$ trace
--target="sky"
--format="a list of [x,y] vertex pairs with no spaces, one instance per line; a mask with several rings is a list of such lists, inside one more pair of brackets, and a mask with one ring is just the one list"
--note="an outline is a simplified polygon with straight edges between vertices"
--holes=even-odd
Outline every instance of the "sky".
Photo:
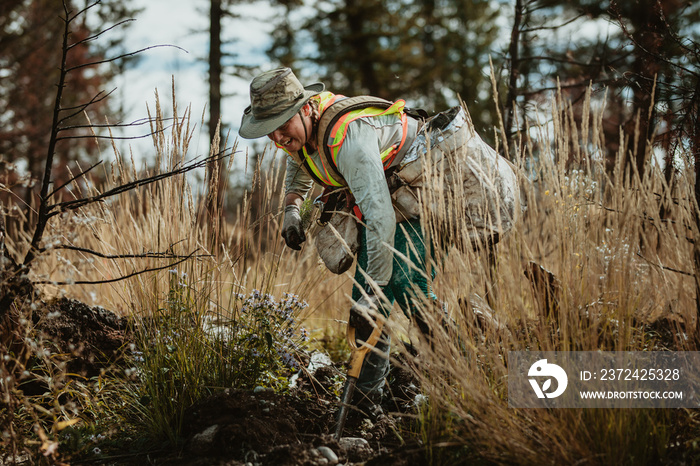
[[[157,89],[163,107],[169,117],[172,113],[171,79],[175,80],[176,99],[180,116],[187,107],[191,109],[192,122],[198,124],[189,151],[190,157],[208,153],[210,144],[206,123],[207,119],[208,79],[205,59],[208,53],[208,0],[132,0],[131,5],[143,9],[131,24],[126,35],[125,47],[129,52],[157,45],[170,45],[149,50],[141,54],[138,64],[116,80],[117,97],[123,100],[127,114],[126,122],[147,118],[146,105],[153,111],[155,104],[155,92]],[[227,19],[222,34],[224,40],[235,40],[236,62],[260,66],[263,70],[272,66],[264,52],[270,45],[271,19],[279,12],[272,8],[266,0],[236,6],[234,11],[244,19]],[[234,143],[243,110],[249,103],[248,82],[233,76],[224,76],[223,84],[222,120],[232,130],[228,146]],[[129,142],[135,159],[146,161],[154,155],[150,139]],[[607,34],[608,23],[592,24],[588,22],[584,31],[579,23],[574,34],[594,37]],[[245,159],[245,151],[252,145],[250,141],[238,139],[238,148],[243,155],[240,159]],[[510,5],[506,3],[500,7],[504,9],[503,28],[508,29],[507,21]],[[138,133],[143,134],[148,128],[142,128]],[[505,33],[502,40],[507,41],[509,36]],[[502,43],[495,48],[505,47]]]
[[[178,114],[182,115],[187,106],[191,109],[192,122],[198,124],[189,151],[190,159],[196,155],[208,153],[210,143],[206,123],[208,116],[207,104],[208,94],[208,75],[205,61],[208,53],[208,1],[134,0],[132,6],[143,8],[128,28],[124,45],[127,51],[134,51],[157,45],[170,45],[151,49],[142,53],[137,65],[115,81],[117,97],[123,99],[127,123],[147,117],[147,106],[154,112],[156,89],[162,106],[168,117],[172,115],[172,80],[174,79]],[[228,20],[228,25],[222,33],[225,39],[237,39],[236,52],[240,61],[265,67],[269,63],[264,51],[269,46],[270,18],[275,12],[265,1],[236,6],[236,11],[247,20]],[[231,127],[233,136],[237,135],[237,130],[243,110],[248,104],[248,82],[232,76],[226,76],[223,81],[223,92],[227,95],[222,103],[222,120]],[[147,160],[154,153],[150,139],[129,142],[136,160]],[[239,143],[239,150],[245,151],[249,143],[243,139]],[[128,135],[143,134],[148,128],[142,128]]]

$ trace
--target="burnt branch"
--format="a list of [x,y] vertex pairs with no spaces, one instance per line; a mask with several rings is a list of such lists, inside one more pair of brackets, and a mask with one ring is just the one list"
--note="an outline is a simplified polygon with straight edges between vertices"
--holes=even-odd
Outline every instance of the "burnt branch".
[[149,252],[134,254],[113,254],[115,255],[101,253],[92,249],[69,245],[59,245],[54,248],[56,249],[69,250],[83,253],[106,259],[146,259],[150,258],[167,259],[173,259],[192,258],[211,257],[211,254],[196,254],[180,255],[168,252]]
[[[89,129],[93,131],[98,127],[105,127],[109,128],[122,125],[110,125],[98,126],[92,125],[64,127],[62,125],[65,121],[85,111],[91,106],[107,98],[113,91],[107,93],[100,91],[88,101],[77,106],[64,108],[61,103],[69,74],[76,70],[111,62],[136,55],[142,52],[156,48],[169,47],[181,48],[170,45],[157,45],[143,48],[136,51],[71,67],[68,66],[68,54],[77,44],[96,39],[106,32],[128,21],[123,21],[109,28],[73,44],[68,43],[73,22],[91,8],[99,4],[101,0],[96,0],[74,15],[64,0],[63,7],[63,37],[56,94],[54,103],[52,123],[43,175],[41,182],[35,228],[26,254],[21,264],[25,267],[32,263],[38,254],[43,251],[40,245],[49,220],[58,213],[77,209],[129,191],[174,176],[183,174],[224,158],[224,151],[201,160],[184,165],[167,172],[151,176],[124,184],[97,195],[53,204],[49,200],[68,184],[85,175],[97,165],[91,167],[75,176],[57,188],[51,190],[54,160],[57,143],[62,140],[89,138],[108,138],[96,135],[66,135],[61,133],[73,129]],[[137,139],[152,136],[166,130],[161,127],[155,128],[151,125],[151,130],[146,135],[125,137],[109,137],[109,139]],[[147,122],[152,124],[153,120],[149,118]]]
[[636,252],[637,256],[644,260],[644,261],[653,266],[662,270],[668,271],[691,277],[695,275],[694,273],[685,271],[683,270],[677,269],[654,262],[651,261],[640,253]]
[[[596,205],[600,208],[608,212],[619,214],[626,214],[628,213],[615,209],[606,206],[601,203],[596,203],[589,199],[591,205]],[[643,215],[638,215],[638,217],[644,221],[654,224],[658,222],[654,218],[645,214]],[[676,220],[668,218],[661,218],[659,223],[664,223],[669,224],[676,225],[680,224]],[[685,238],[689,243],[693,243],[696,241],[692,238],[687,237]],[[687,229],[692,230],[691,226],[684,225]]]
[[48,197],[48,193],[51,182],[52,171],[59,127],[59,119],[61,108],[62,95],[66,84],[67,73],[66,68],[68,49],[68,38],[70,35],[70,25],[72,20],[68,20],[69,12],[64,1],[64,29],[60,70],[53,112],[53,117],[50,137],[48,146],[44,172],[42,180],[37,224],[31,241],[29,250],[26,255],[23,262],[24,266],[30,264],[34,259],[47,224],[49,210]]
[[80,172],[61,185],[55,188],[52,192],[48,194],[48,198],[50,198],[56,194],[59,191],[80,177],[85,175],[92,170],[103,163],[103,161],[99,161],[85,170]]
[[[130,128],[138,126],[151,125],[157,121],[153,118],[143,118],[130,123],[98,124],[76,125],[71,126],[67,127],[63,127],[62,130],[76,130],[85,129],[108,128]],[[159,121],[164,122],[174,120],[171,118],[159,118]],[[167,129],[171,127],[169,126],[164,128]]]
[[102,0],[95,0],[93,3],[89,4],[84,8],[80,10],[74,15],[70,16],[72,12],[68,10],[64,0],[63,4],[67,22],[72,22],[79,17],[83,15],[89,10],[98,5],[102,3]]
[[204,167],[209,163],[223,159],[229,156],[227,153],[228,148],[218,153],[167,172],[154,175],[118,186],[102,193],[94,196],[67,201],[51,205],[48,209],[48,218],[52,217],[58,214],[66,211],[78,209],[87,205],[103,201],[105,199],[124,193],[142,186],[148,185],[173,176],[184,174],[198,168]]
[[123,54],[114,57],[87,63],[82,64],[71,67],[66,70],[68,72],[88,67],[93,67],[102,64],[111,63],[117,61],[121,59],[135,56],[141,53],[149,50],[159,48],[170,47],[189,53],[183,48],[170,44],[161,44],[143,48],[136,51]]
[[[97,94],[89,101],[74,107],[68,108],[62,108],[61,111],[75,110],[72,114],[62,117],[60,121],[59,120],[59,125],[68,120],[84,112],[87,108],[96,103],[98,103],[108,98],[116,89],[114,89],[108,93],[101,91]],[[59,127],[58,132],[63,131],[66,129],[63,127]]]
[[[584,14],[580,14],[573,17],[561,23],[555,25],[549,26],[539,26],[531,28],[523,29],[520,31],[523,33],[529,33],[548,30],[555,30],[560,29],[582,18],[587,16]],[[530,11],[535,11],[534,9]]]
[[170,268],[172,268],[195,256],[198,249],[190,254],[174,262],[162,266],[142,269],[122,276],[111,279],[99,280],[87,280],[65,281],[58,281],[44,280],[33,282],[36,284],[49,284],[58,286],[91,284],[91,285],[112,283],[121,281],[146,273],[164,270]]
[[[110,31],[128,23],[136,20],[132,18],[123,20],[93,35],[69,45],[69,50],[79,45],[90,42],[97,39],[104,34]],[[100,3],[99,1],[95,4]]]

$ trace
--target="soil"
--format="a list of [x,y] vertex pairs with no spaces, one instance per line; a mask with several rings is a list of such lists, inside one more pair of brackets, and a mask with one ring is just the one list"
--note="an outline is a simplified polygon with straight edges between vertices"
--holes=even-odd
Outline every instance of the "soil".
[[[300,371],[291,389],[282,394],[258,386],[255,390],[225,389],[189,407],[185,411],[183,448],[179,451],[155,452],[139,454],[125,453],[128,447],[121,451],[105,451],[101,460],[76,460],[73,464],[136,465],[148,464],[179,465],[329,465],[337,464],[396,465],[423,464],[425,460],[414,426],[416,410],[415,406],[416,382],[410,373],[395,362],[388,378],[388,394],[382,402],[380,411],[369,413],[351,408],[341,440],[333,436],[339,404],[339,397],[346,370],[344,364],[335,364],[319,353],[326,362]],[[48,313],[54,312],[55,318],[38,320],[43,332],[59,346],[74,353],[71,370],[87,376],[95,375],[119,359],[119,349],[127,347],[130,340],[127,321],[104,309],[91,307],[74,300],[63,299],[49,305]]]

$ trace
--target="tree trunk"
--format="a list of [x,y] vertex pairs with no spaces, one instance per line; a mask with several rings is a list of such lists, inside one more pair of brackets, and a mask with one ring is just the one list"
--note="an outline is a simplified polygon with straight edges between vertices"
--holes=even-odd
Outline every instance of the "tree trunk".
[[217,128],[220,117],[221,103],[221,77],[222,71],[221,58],[222,54],[221,47],[221,27],[222,11],[221,0],[210,0],[210,46],[208,63],[209,69],[209,110],[210,116],[208,126],[210,140],[214,140],[218,130]]
[[[698,80],[691,103],[691,111],[693,115],[690,131],[691,141],[691,149],[693,154],[695,174],[694,195],[694,217],[696,232],[700,232],[700,80]],[[696,236],[693,246],[693,261],[695,284],[696,298],[696,329],[695,340],[697,345],[700,345],[700,237]]]
[[519,76],[519,54],[520,26],[522,21],[523,11],[522,0],[516,0],[515,7],[515,11],[513,27],[511,33],[511,40],[509,48],[510,62],[510,74],[508,87],[508,91],[505,104],[505,119],[504,123],[506,142],[510,148],[512,138],[512,134],[511,130],[514,123],[515,100],[517,96],[517,83]]
[[[209,118],[208,127],[210,140],[214,149],[220,141],[219,127],[221,110],[221,81],[222,69],[221,60],[222,54],[221,45],[221,31],[222,9],[221,0],[210,0],[210,46],[208,63],[209,67]],[[207,188],[206,207],[209,218],[209,224],[212,229],[212,239],[217,245],[220,224],[221,208],[223,201],[223,187],[222,176],[223,162],[221,158],[209,163],[207,167]]]

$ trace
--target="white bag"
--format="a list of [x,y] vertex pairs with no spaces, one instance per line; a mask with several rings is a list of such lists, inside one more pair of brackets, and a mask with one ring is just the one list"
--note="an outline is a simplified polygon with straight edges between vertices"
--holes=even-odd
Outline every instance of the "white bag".
[[463,241],[475,248],[487,241],[496,241],[509,231],[520,218],[523,210],[520,194],[519,180],[514,166],[483,141],[476,132],[471,120],[462,107],[456,107],[432,118],[414,141],[400,165],[397,174],[405,185],[392,194],[399,221],[399,211],[403,215],[414,215],[418,213],[428,218],[431,228],[444,239],[454,243]]
[[348,270],[352,265],[357,252],[359,249],[359,232],[356,219],[351,210],[346,209],[334,212],[330,220],[315,235],[315,243],[318,254],[328,269],[335,274],[341,274]]

